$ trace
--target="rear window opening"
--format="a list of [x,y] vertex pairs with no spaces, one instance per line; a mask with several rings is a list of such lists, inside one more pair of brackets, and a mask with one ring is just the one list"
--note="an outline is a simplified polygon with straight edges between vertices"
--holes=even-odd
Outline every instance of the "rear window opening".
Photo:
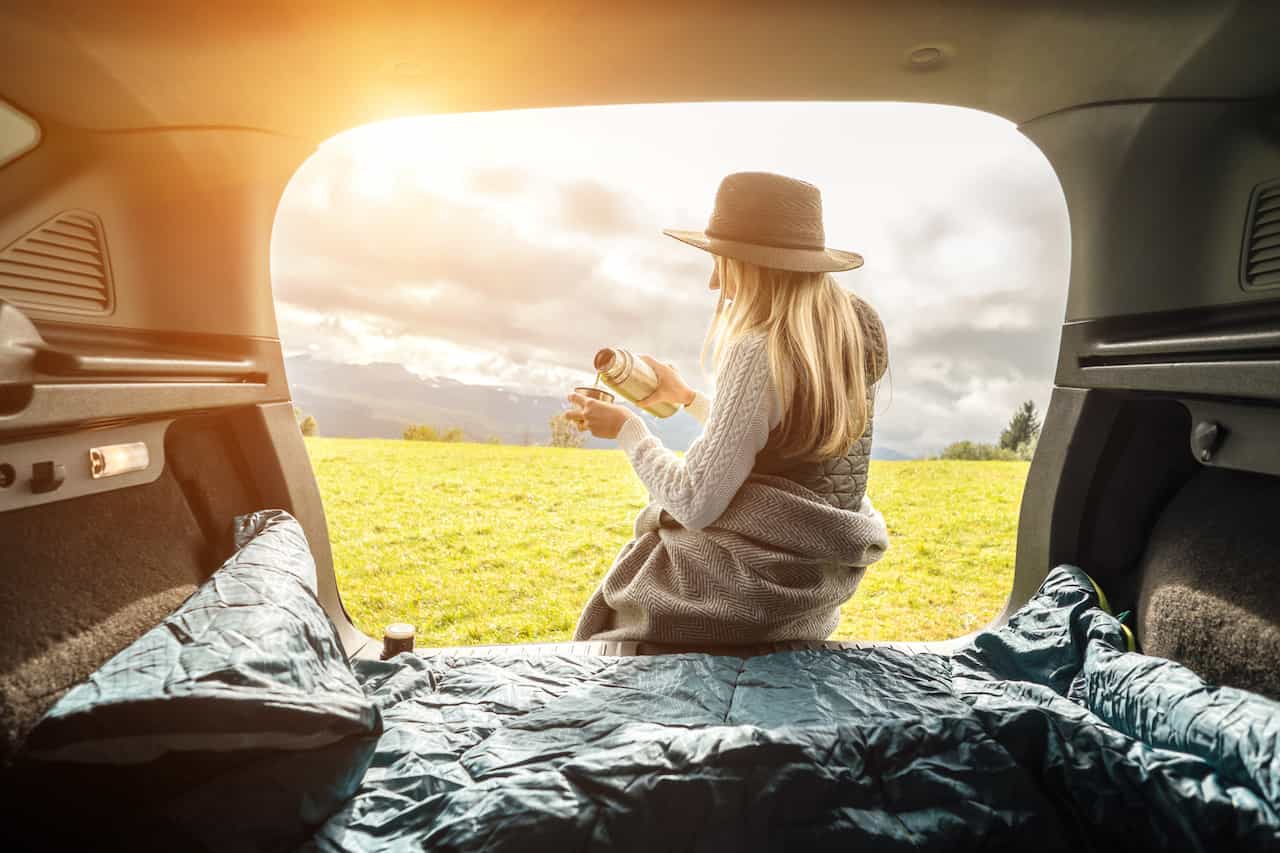
[[[699,349],[716,300],[707,287],[711,257],[663,236],[662,228],[704,228],[721,178],[734,171],[761,170],[801,178],[821,188],[827,245],[862,253],[866,265],[835,279],[876,307],[887,331],[891,367],[878,392],[869,495],[887,521],[891,545],[846,605],[832,639],[931,641],[978,630],[1002,610],[1012,583],[1018,508],[1033,443],[988,454],[1025,400],[1042,416],[1047,404],[1065,299],[1069,246],[1065,201],[1044,155],[1007,121],[970,110],[916,104],[738,103],[581,108],[404,119],[357,128],[330,139],[298,170],[281,200],[273,232],[272,277],[288,379],[324,501],[342,601],[359,628],[377,638],[392,621],[414,624],[419,647],[569,640],[578,615],[631,533],[648,495],[615,441],[587,437],[581,447],[558,447],[550,421],[565,410],[564,394],[594,380],[593,358],[600,347],[622,347],[673,362],[690,384],[710,394],[715,386],[699,364]],[[685,450],[701,428],[683,413],[645,423],[670,448]]]

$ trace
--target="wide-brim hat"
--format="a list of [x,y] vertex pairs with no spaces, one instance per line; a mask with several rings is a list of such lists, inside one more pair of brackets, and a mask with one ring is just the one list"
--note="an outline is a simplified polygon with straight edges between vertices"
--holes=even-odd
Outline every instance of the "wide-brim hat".
[[665,234],[704,251],[766,267],[799,272],[832,272],[850,270],[863,266],[863,257],[857,253],[827,248],[823,223],[821,195],[817,187],[804,181],[766,172],[741,172],[728,175],[721,182],[707,228],[701,231],[664,229]]

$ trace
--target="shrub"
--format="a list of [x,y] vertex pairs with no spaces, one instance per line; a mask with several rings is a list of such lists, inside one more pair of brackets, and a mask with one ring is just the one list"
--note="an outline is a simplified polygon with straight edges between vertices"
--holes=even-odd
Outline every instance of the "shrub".
[[316,421],[312,416],[305,414],[300,407],[295,404],[292,407],[295,420],[303,436],[314,436],[318,429],[318,425]]
[[412,424],[405,428],[402,434],[403,440],[431,441],[457,443],[466,441],[464,429],[458,426],[450,427],[441,431],[434,427],[426,424]]
[[560,412],[551,417],[549,423],[551,433],[550,440],[550,446],[557,447],[578,448],[585,442],[586,433],[578,430],[577,426],[566,418],[566,413]]
[[424,424],[412,424],[405,428],[402,436],[405,441],[439,441],[439,436],[435,428]]
[[946,460],[989,461],[1015,461],[1021,458],[1016,451],[989,444],[967,441],[957,441],[945,447],[938,458]]

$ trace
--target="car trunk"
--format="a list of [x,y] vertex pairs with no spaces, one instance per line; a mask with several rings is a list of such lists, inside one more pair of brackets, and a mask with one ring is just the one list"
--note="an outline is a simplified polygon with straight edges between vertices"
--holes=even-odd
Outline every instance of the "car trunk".
[[[794,89],[781,77],[734,76],[734,57],[691,36],[639,29],[632,82],[601,78],[601,93],[560,49],[556,27],[532,32],[528,55],[554,54],[571,82],[543,75],[539,91],[517,87],[508,106],[618,99],[648,82],[659,99],[814,97],[933,100],[987,109],[1014,118],[1054,165],[1066,193],[1072,228],[1071,283],[1055,386],[1021,508],[1015,580],[1002,620],[1027,601],[1053,566],[1066,561],[1087,569],[1122,609],[1135,609],[1139,642],[1226,682],[1276,695],[1277,587],[1268,577],[1280,534],[1267,520],[1280,480],[1280,313],[1270,261],[1276,209],[1266,188],[1280,176],[1279,113],[1267,96],[1280,85],[1280,62],[1256,34],[1276,31],[1262,11],[1232,7],[1206,12],[1189,3],[1157,22],[1103,11],[984,13],[977,28],[949,10],[924,23],[909,5],[835,27],[847,37],[867,27],[892,49],[892,70],[850,76],[847,50],[811,57]],[[6,576],[0,591],[0,718],[5,756],[57,697],[164,615],[231,552],[231,519],[262,507],[285,508],[303,523],[318,567],[321,597],[351,656],[377,653],[342,609],[319,492],[294,417],[274,318],[268,257],[273,211],[286,182],[320,137],[376,112],[348,90],[329,90],[333,110],[322,121],[285,106],[250,115],[212,84],[235,71],[211,59],[209,77],[194,74],[190,97],[174,97],[164,78],[128,64],[121,46],[177,64],[171,41],[147,42],[152,26],[132,18],[138,38],[93,17],[67,38],[66,23],[34,7],[18,9],[0,44],[66,86],[101,94],[97,105],[46,88],[27,68],[0,70],[0,92],[31,111],[43,128],[42,144],[0,172],[0,344],[0,464],[13,468],[12,484],[0,489],[0,544]],[[958,55],[982,57],[981,69],[960,64],[930,77],[901,69],[897,56],[924,30],[951,31]],[[285,20],[240,34],[237,51],[257,37],[321,48],[343,28],[316,12],[327,28]],[[92,449],[141,442],[152,460],[144,473],[94,479],[90,469]],[[2,266],[35,240],[62,246],[48,274],[19,287]],[[1127,65],[1108,58],[1102,75],[1086,69],[1098,31],[1156,43]],[[1040,36],[1079,48],[1079,63],[1061,75],[1030,44]],[[760,11],[748,29],[794,26],[819,38],[824,28],[798,12],[791,20]],[[573,654],[662,653],[671,648],[598,643],[559,648]],[[99,269],[93,305],[65,301],[87,262]],[[396,56],[395,33],[430,21],[389,21],[374,14],[388,56]],[[281,68],[306,105],[325,103],[300,68]],[[690,77],[672,82],[656,60],[674,47]],[[623,37],[615,21],[587,19],[604,44]],[[494,105],[478,95],[449,102],[458,110]],[[215,40],[199,44],[199,57],[217,51]],[[113,77],[112,56],[130,69]]]

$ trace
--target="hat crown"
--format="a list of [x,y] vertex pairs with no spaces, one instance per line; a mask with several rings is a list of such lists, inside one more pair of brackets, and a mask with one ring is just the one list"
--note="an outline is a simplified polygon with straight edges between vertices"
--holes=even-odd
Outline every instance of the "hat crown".
[[778,248],[822,250],[825,246],[821,193],[817,187],[804,181],[766,172],[740,172],[725,176],[716,194],[715,206],[705,233],[711,237]]

